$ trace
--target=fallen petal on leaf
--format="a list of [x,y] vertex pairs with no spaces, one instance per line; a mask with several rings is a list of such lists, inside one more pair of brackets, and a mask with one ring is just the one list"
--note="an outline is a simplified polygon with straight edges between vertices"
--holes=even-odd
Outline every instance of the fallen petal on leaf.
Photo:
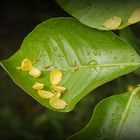
[[62,72],[59,70],[54,70],[50,72],[50,80],[51,84],[55,85],[59,84],[60,80],[61,82],[62,76]]
[[67,106],[65,105],[68,105],[65,101],[55,96],[51,98],[50,98],[49,102],[50,106],[54,108],[55,109],[63,109]]

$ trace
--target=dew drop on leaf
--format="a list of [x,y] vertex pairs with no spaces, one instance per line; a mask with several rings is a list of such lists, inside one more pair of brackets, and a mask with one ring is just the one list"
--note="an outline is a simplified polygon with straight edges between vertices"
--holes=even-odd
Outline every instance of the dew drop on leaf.
[[97,61],[96,60],[92,60],[87,64],[91,65],[95,65],[96,66],[97,65]]

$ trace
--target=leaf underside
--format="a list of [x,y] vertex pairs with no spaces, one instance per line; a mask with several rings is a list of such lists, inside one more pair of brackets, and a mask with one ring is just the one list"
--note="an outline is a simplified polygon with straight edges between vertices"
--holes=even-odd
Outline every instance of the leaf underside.
[[[99,29],[100,30],[113,30],[111,29],[107,29],[107,28],[103,26],[104,21],[108,19],[109,18],[116,17],[120,17],[122,21],[119,27],[115,28],[116,29],[121,29],[131,24],[128,23],[129,18],[136,9],[140,8],[140,1],[138,0],[114,0],[116,1],[110,0],[55,0],[61,7],[71,15],[76,18],[81,22],[86,25],[90,27]],[[140,19],[139,20],[140,22]]]
[[[74,107],[83,97],[89,93],[94,89],[99,86],[120,76],[128,73],[134,70],[138,67],[136,64],[140,62],[140,58],[133,48],[121,40],[111,32],[106,32],[93,29],[86,27],[76,20],[72,18],[54,18],[46,21],[37,26],[25,39],[22,44],[20,50],[14,55],[10,58],[1,62],[1,65],[8,73],[15,82],[18,85],[28,94],[40,103],[50,109],[56,110],[52,108],[50,106],[47,99],[42,99],[32,87],[35,82],[45,83],[45,89],[49,91],[51,90],[50,79],[49,80],[50,71],[54,69],[58,69],[62,71],[63,75],[60,85],[67,87],[67,91],[62,95],[62,99],[63,99],[69,104],[66,108],[58,111],[66,112],[71,111]],[[34,61],[38,60],[35,65],[36,68],[42,71],[42,76],[39,78],[34,78],[29,75],[28,72],[23,72],[15,69],[21,65],[21,61],[26,58]]]
[[91,140],[99,140],[103,139],[110,140],[133,140],[131,139],[139,140],[140,138],[140,131],[139,127],[140,121],[140,109],[139,111],[140,105],[140,99],[138,94],[129,93],[125,93],[123,94],[112,96],[101,101],[96,107],[93,113],[93,115],[90,121],[86,127],[77,133],[70,137],[68,138],[71,140],[82,140],[86,139]]

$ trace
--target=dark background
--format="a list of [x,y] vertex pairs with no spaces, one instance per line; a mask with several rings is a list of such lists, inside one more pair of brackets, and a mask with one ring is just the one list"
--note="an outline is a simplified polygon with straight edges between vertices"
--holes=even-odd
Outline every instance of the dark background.
[[[33,140],[63,140],[68,136],[81,129],[87,124],[92,114],[95,105],[103,98],[113,94],[120,93],[126,91],[129,85],[140,83],[139,76],[135,74],[130,74],[117,79],[102,86],[94,91],[94,93],[90,94],[83,99],[76,107],[72,112],[68,113],[60,113],[52,111],[42,106],[28,95],[21,90],[18,86],[16,86],[3,69],[0,66],[0,140],[14,140],[18,139]],[[52,0],[4,0],[0,2],[0,60],[6,59],[16,52],[19,48],[24,38],[35,26],[41,22],[50,18],[55,17],[70,16],[65,12]]]

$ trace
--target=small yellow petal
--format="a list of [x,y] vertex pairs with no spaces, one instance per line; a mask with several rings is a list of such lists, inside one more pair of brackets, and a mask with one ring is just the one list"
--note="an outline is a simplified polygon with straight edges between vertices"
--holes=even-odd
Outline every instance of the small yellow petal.
[[37,82],[31,87],[36,90],[40,90],[44,88],[44,84]]
[[59,92],[54,92],[54,96],[59,97],[57,98],[61,97],[61,93]]
[[54,91],[64,93],[62,92],[66,91],[67,88],[65,87],[60,86],[52,85],[52,87]]
[[54,96],[55,95],[51,92],[44,90],[38,90],[38,93],[41,98],[49,99],[50,98]]
[[66,102],[58,97],[54,96],[55,97],[50,98],[49,103],[52,108],[57,109],[63,109],[67,106],[65,105],[68,105]]
[[134,89],[135,88],[131,85],[130,84],[127,88],[128,93],[129,92],[132,92]]
[[133,11],[135,12],[133,12],[128,20],[128,24],[133,24],[140,21],[140,8],[137,9]]
[[54,70],[50,72],[50,80],[51,84],[56,85],[61,81],[62,77],[62,72],[59,70]]
[[114,16],[114,17],[109,18],[103,22],[103,26],[108,29],[115,29],[121,25],[121,18],[119,17]]
[[23,60],[21,64],[21,70],[24,71],[29,71],[32,67],[32,62],[28,59],[27,58]]
[[21,67],[16,67],[17,70],[21,70]]
[[41,71],[36,68],[32,67],[34,68],[30,69],[29,73],[32,77],[37,78],[41,76]]

